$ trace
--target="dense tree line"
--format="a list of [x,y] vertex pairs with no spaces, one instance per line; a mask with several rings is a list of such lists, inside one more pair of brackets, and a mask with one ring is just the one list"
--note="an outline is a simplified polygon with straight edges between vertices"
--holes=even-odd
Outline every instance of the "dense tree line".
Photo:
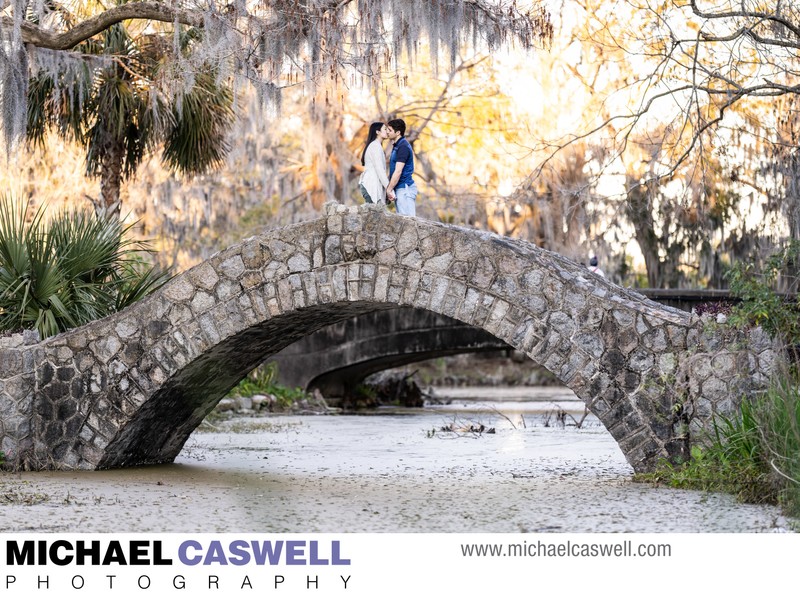
[[[296,150],[269,174],[293,180],[278,201],[294,201],[305,195],[316,209],[327,199],[347,200],[352,192],[359,135],[343,126],[348,117],[366,117],[363,103],[353,109],[351,92],[365,86],[373,90],[372,120],[407,115],[431,207],[429,216],[517,235],[578,259],[597,252],[615,280],[658,286],[724,286],[726,269],[737,259],[754,259],[800,234],[797,151],[798,12],[793,3],[681,2],[564,0],[552,17],[536,3],[478,0],[270,0],[203,8],[187,3],[131,2],[105,8],[86,3],[28,5],[19,0],[6,4],[2,18],[2,86],[3,128],[9,149],[21,136],[42,144],[51,129],[86,146],[88,172],[102,179],[97,205],[111,212],[119,207],[120,183],[136,172],[144,157],[159,149],[166,166],[186,173],[207,172],[225,161],[235,115],[256,96],[277,121],[299,108],[308,127],[304,137],[275,141]],[[524,121],[515,118],[481,48],[494,52],[511,45],[535,50],[520,77],[527,79],[539,114]],[[638,251],[647,273],[635,281],[630,266]],[[519,183],[511,195],[502,189],[511,179]]]

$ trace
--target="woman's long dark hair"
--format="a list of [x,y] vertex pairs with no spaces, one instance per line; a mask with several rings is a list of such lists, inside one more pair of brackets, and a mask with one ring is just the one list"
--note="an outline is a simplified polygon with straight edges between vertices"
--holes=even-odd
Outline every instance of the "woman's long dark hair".
[[368,136],[365,147],[362,152],[361,161],[362,165],[365,165],[365,157],[366,151],[369,146],[377,137],[378,132],[380,131],[383,126],[383,122],[375,122],[370,125]]

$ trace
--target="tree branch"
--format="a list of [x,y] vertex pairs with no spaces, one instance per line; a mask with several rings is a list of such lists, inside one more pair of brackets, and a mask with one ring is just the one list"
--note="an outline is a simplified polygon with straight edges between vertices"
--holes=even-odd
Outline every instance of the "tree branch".
[[693,12],[699,17],[711,20],[714,19],[728,19],[740,17],[757,19],[771,22],[782,26],[793,33],[795,36],[800,37],[800,29],[791,22],[781,17],[774,13],[769,13],[760,11],[740,10],[721,12],[710,12],[700,9],[696,0],[690,0],[690,4]]
[[408,140],[412,143],[421,134],[433,117],[443,104],[449,102],[448,95],[451,85],[459,73],[463,71],[468,71],[484,61],[488,57],[484,56],[467,62],[461,62],[458,66],[449,76],[443,87],[439,96],[430,108],[426,117],[422,117],[422,121],[415,129],[413,137]]
[[[183,10],[173,8],[158,2],[133,2],[113,7],[80,23],[67,31],[60,33],[49,30],[27,21],[21,22],[21,31],[22,41],[42,48],[56,50],[68,50],[119,22],[132,19],[174,22],[196,27],[204,27],[204,12],[199,10]],[[13,19],[9,17],[2,17],[3,27],[13,26]]]
[[742,37],[749,37],[758,44],[795,49],[800,49],[800,42],[786,41],[775,38],[765,37],[757,33],[751,27],[742,27],[727,35],[721,36],[714,35],[707,33],[701,32],[702,38],[704,42],[724,43],[737,40]]

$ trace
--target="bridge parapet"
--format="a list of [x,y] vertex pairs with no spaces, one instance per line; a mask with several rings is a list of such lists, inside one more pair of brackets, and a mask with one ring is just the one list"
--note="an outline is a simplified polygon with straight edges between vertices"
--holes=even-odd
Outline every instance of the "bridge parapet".
[[757,332],[750,336],[710,325],[690,314],[654,303],[635,292],[614,285],[572,261],[528,243],[485,232],[391,214],[377,206],[326,205],[325,217],[251,237],[176,277],[155,294],[117,314],[33,345],[9,346],[0,351],[0,442],[12,466],[35,468],[103,468],[172,461],[192,431],[224,395],[258,363],[319,328],[368,312],[405,306],[440,314],[484,331],[541,363],[577,394],[608,428],[635,470],[649,470],[658,458],[685,456],[689,438],[698,438],[714,411],[730,409],[742,395],[763,387],[773,356],[770,343]]

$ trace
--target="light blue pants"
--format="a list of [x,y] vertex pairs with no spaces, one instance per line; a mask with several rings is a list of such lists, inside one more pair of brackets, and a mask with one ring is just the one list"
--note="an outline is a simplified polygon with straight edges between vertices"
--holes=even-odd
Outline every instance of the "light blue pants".
[[401,188],[396,188],[395,191],[397,213],[406,216],[415,216],[416,213],[415,202],[418,191],[416,185],[414,184]]

